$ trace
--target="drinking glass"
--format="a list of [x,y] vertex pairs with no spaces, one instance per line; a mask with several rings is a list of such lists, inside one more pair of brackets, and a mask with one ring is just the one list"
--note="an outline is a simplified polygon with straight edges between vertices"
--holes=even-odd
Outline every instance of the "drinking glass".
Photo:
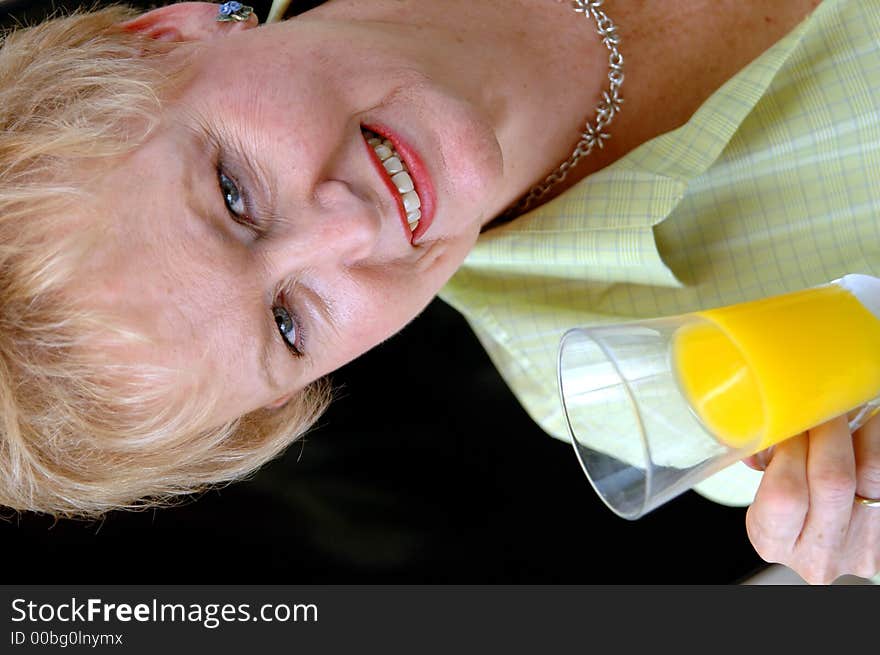
[[607,506],[624,519],[637,519],[715,473],[748,456],[839,415],[848,414],[851,431],[857,429],[880,408],[880,279],[853,273],[823,285],[791,293],[710,310],[653,319],[570,329],[561,339],[558,356],[558,377],[560,394],[575,452],[590,482]]

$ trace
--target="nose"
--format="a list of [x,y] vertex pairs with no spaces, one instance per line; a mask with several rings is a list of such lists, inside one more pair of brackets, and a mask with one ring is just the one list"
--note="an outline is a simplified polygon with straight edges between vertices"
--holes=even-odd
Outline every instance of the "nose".
[[354,192],[347,183],[336,180],[327,180],[316,187],[311,201],[303,205],[297,203],[297,208],[284,213],[271,250],[280,268],[289,269],[339,267],[352,267],[369,258],[376,251],[381,225],[381,217],[377,206]]

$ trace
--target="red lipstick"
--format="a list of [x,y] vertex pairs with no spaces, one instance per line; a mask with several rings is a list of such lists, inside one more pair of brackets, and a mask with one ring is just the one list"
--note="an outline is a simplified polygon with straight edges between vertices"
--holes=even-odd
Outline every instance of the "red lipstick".
[[[411,244],[416,245],[418,241],[430,227],[433,220],[435,207],[435,194],[427,168],[415,149],[401,137],[383,125],[369,124],[362,127],[391,142],[393,148],[403,161],[413,182],[415,190],[421,202],[421,217],[415,231],[411,233]],[[401,214],[401,219],[408,234],[410,233],[409,225],[406,218],[406,212],[399,194],[372,147],[366,144],[371,152],[372,159],[381,171],[383,178],[395,197]]]

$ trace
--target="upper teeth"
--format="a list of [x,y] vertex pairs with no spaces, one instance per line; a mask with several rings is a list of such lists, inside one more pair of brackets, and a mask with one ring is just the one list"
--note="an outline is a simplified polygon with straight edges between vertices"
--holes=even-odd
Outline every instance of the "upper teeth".
[[367,142],[374,150],[401,197],[411,231],[415,231],[421,217],[421,200],[414,188],[414,183],[403,161],[394,149],[391,142],[368,130],[362,129]]

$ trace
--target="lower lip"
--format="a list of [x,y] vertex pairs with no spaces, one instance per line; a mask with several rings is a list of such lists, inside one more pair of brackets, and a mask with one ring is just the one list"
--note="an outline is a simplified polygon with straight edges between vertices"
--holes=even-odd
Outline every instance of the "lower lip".
[[[421,217],[417,229],[412,233],[411,242],[414,246],[429,228],[432,222],[434,214],[434,192],[425,166],[417,152],[398,136],[392,133],[382,125],[364,125],[364,128],[390,141],[394,149],[403,160],[413,181],[421,203]],[[367,144],[368,148],[372,154],[374,162],[378,165],[387,184],[397,199],[404,225],[409,234],[410,230],[402,200],[399,193],[372,148]]]

